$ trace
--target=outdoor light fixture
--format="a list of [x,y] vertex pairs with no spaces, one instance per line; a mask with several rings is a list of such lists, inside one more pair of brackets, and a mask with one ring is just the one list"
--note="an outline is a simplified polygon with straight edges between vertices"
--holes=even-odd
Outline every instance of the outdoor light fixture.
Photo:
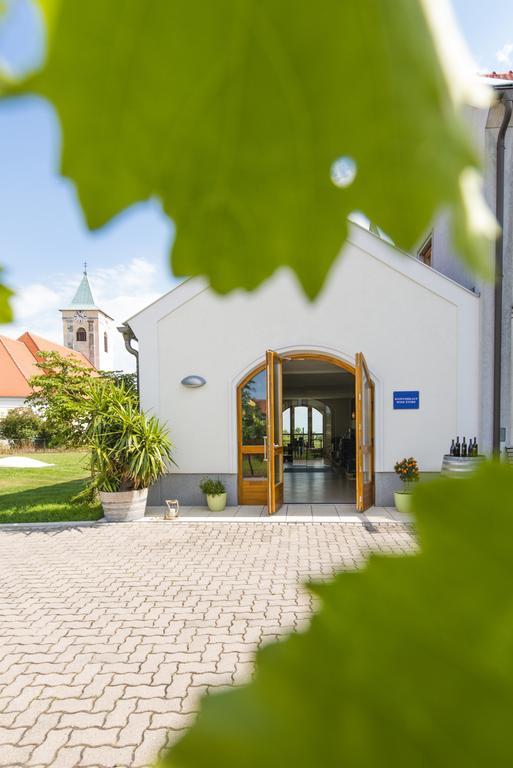
[[202,377],[198,375],[189,375],[182,379],[181,384],[189,388],[197,388],[202,386],[206,384],[206,380]]

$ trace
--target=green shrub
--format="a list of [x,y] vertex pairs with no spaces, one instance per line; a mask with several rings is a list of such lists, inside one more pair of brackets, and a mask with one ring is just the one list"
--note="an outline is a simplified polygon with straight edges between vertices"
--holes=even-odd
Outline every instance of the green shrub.
[[11,442],[30,443],[38,437],[43,429],[43,421],[31,408],[25,407],[21,407],[10,410],[5,417],[0,420],[0,437],[1,437]]
[[219,480],[214,480],[210,478],[203,478],[199,486],[202,492],[206,495],[212,496],[224,494],[226,491],[224,484]]
[[171,445],[166,429],[154,416],[148,417],[138,409],[136,392],[127,389],[124,383],[118,384],[104,380],[100,380],[93,383],[88,404],[88,421],[84,437],[91,450],[91,479],[89,491],[105,491],[110,492],[136,490],[148,487],[167,471],[167,463],[172,462]]

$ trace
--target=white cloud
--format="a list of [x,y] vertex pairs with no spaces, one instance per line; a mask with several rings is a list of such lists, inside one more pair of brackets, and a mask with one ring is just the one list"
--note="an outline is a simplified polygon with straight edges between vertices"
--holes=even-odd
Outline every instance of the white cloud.
[[14,306],[14,315],[21,321],[27,321],[43,313],[49,306],[53,306],[59,299],[59,294],[54,290],[44,285],[38,284],[31,284],[22,289],[20,293],[16,295],[13,302]]
[[513,46],[513,42],[508,42],[503,45],[503,47],[496,52],[496,58],[498,62],[506,66],[510,66],[512,62]]
[[[158,271],[153,263],[145,257],[134,257],[126,264],[122,263],[112,267],[95,269],[88,272],[89,281],[96,304],[114,319],[114,328],[141,309],[156,300],[162,293]],[[48,285],[34,283],[19,288],[14,301],[15,323],[2,327],[2,333],[16,338],[27,330],[62,344],[62,324],[59,309],[69,304],[77,288],[82,276],[79,272],[69,275],[48,275]],[[135,358],[126,351],[121,335],[115,331],[113,335],[113,356],[116,369],[131,371],[135,370]]]

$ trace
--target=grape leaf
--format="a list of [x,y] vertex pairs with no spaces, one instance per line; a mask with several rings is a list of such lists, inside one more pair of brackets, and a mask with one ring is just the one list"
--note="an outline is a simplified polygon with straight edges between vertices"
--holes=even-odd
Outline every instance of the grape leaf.
[[161,767],[258,768],[340,766],[347,768],[417,768],[505,766],[513,763],[513,743],[509,735],[513,714],[513,571],[511,554],[513,539],[513,468],[490,463],[469,481],[441,480],[421,486],[414,496],[421,553],[407,557],[373,556],[361,572],[339,574],[332,583],[312,586],[321,599],[321,608],[307,630],[258,652],[255,679],[248,685],[204,698],[196,723],[162,760]]
[[[172,266],[176,275],[206,274],[214,288],[223,293],[239,286],[251,290],[284,264],[294,269],[308,296],[316,296],[346,237],[348,213],[360,209],[404,248],[412,248],[441,206],[452,212],[458,248],[472,266],[484,268],[494,226],[489,214],[473,215],[482,205],[470,172],[479,164],[460,117],[458,100],[483,97],[460,83],[457,43],[450,71],[442,50],[447,38],[435,28],[433,4],[423,0],[323,0],[313,3],[284,0],[220,0],[208,3],[191,0],[125,0],[119,3],[102,0],[41,0],[51,31],[46,67],[18,90],[45,95],[56,106],[63,128],[62,172],[74,180],[90,227],[99,227],[134,202],[159,195],[165,211],[177,223]],[[348,188],[335,187],[330,176],[333,162],[347,156],[356,164],[356,178]]]
[[13,295],[13,291],[3,284],[1,280],[3,269],[0,265],[0,323],[8,323],[12,321],[13,317],[12,309],[10,304],[10,300]]

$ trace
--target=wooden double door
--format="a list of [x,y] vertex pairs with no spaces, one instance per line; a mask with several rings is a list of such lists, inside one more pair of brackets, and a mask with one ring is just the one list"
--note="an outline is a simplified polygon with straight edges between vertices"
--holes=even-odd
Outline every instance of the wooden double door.
[[282,506],[284,497],[284,461],[282,420],[283,402],[283,360],[308,358],[324,360],[343,367],[355,375],[356,431],[356,506],[359,511],[364,511],[374,504],[374,386],[363,353],[357,353],[354,368],[326,355],[304,354],[293,354],[285,358],[268,349],[265,362],[242,381],[238,390],[238,479],[239,503],[251,505],[266,505],[269,514],[273,514]]

